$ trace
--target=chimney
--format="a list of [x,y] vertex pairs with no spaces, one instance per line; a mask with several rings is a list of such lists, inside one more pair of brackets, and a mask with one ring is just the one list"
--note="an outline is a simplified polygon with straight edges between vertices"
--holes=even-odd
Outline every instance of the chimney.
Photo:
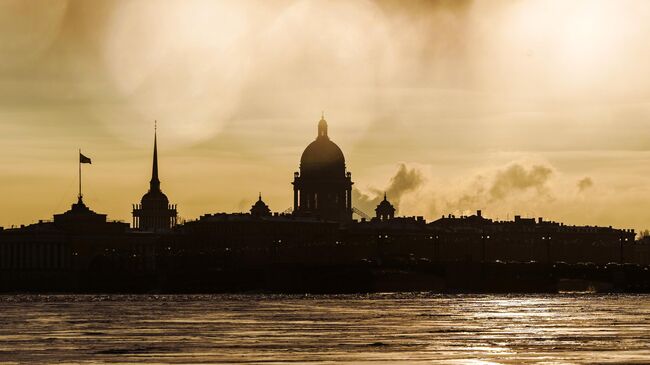
[[476,214],[478,217],[482,217],[482,212],[481,210],[477,210]]

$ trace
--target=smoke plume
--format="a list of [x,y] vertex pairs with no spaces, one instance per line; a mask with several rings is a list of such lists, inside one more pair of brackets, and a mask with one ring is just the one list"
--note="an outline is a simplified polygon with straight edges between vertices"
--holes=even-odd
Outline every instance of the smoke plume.
[[418,168],[414,167],[408,168],[406,164],[402,163],[395,174],[390,180],[389,184],[384,190],[375,188],[371,188],[369,194],[365,194],[356,188],[353,189],[353,205],[367,214],[371,214],[383,198],[384,192],[389,200],[398,210],[402,197],[406,194],[417,190],[423,185],[424,181],[423,173]]
[[548,167],[540,165],[534,165],[528,170],[523,166],[519,164],[514,164],[501,171],[498,171],[492,184],[489,190],[491,200],[502,200],[506,198],[511,194],[532,189],[536,190],[540,194],[545,194],[547,191],[546,183],[552,174],[552,169]]
[[594,184],[592,179],[590,177],[586,177],[578,181],[577,186],[580,193],[581,191],[581,193],[587,190],[592,187],[593,187]]

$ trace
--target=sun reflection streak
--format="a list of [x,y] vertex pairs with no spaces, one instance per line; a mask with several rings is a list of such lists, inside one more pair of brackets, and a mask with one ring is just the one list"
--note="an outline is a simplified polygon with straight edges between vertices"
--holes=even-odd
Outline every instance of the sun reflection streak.
[[[250,362],[307,362],[312,361],[354,363],[431,363],[458,364],[635,362],[646,363],[649,359],[646,349],[650,331],[648,296],[599,296],[595,295],[513,296],[447,296],[404,293],[387,295],[291,296],[238,295],[166,296],[3,296],[0,300],[5,325],[0,330],[0,347],[18,360],[27,363],[46,361],[78,362],[82,361],[143,363]],[[485,313],[511,313],[513,309],[525,312],[526,305],[539,306],[541,302],[548,311],[547,317],[532,316],[526,320],[516,317],[479,315]],[[52,347],[51,343],[66,343]]]

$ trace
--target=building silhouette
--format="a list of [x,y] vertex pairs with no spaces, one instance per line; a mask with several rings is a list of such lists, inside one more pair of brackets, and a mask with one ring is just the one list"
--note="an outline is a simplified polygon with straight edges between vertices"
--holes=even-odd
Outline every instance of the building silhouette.
[[650,239],[635,241],[635,230],[590,226],[572,226],[552,221],[515,216],[513,220],[502,221],[489,219],[479,210],[468,216],[447,215],[428,223],[422,216],[395,216],[396,210],[385,195],[375,209],[376,217],[352,220],[351,174],[347,172],[343,152],[328,136],[327,123],[322,116],[318,124],[318,136],[302,153],[299,172],[294,173],[294,212],[272,212],[260,194],[248,213],[213,213],[176,225],[177,210],[160,188],[157,152],[157,133],[154,137],[152,173],[149,190],[133,208],[133,227],[123,222],[106,220],[108,215],[94,212],[84,203],[80,189],[78,200],[68,211],[54,215],[53,219],[9,229],[0,228],[0,292],[31,291],[70,291],[125,292],[138,291],[197,292],[257,290],[275,292],[350,292],[399,290],[504,291],[558,291],[564,283],[588,279],[611,284],[617,290],[650,292]]
[[133,228],[144,231],[151,231],[156,232],[171,230],[177,223],[177,206],[174,204],[169,204],[169,198],[161,191],[158,173],[157,142],[157,134],[155,131],[154,140],[152,174],[149,191],[143,195],[140,204],[133,204]]
[[53,219],[55,223],[59,224],[82,223],[91,224],[102,223],[106,221],[107,214],[100,214],[96,213],[86,206],[81,195],[79,195],[77,203],[73,203],[70,210],[60,214],[54,214]]
[[255,203],[251,208],[250,210],[250,214],[255,217],[264,217],[271,216],[271,211],[267,204],[263,202],[260,192],[258,199]]
[[317,218],[330,221],[347,222],[352,220],[352,189],[351,172],[346,172],[345,157],[340,148],[329,138],[327,122],[322,115],[318,125],[318,133],[316,139],[308,145],[301,156],[300,165],[300,172],[295,172],[293,184],[294,192],[294,214],[298,216]]
[[384,199],[380,202],[375,210],[376,214],[376,218],[381,221],[385,221],[394,218],[395,212],[396,210],[392,204],[387,200],[386,193],[384,193]]

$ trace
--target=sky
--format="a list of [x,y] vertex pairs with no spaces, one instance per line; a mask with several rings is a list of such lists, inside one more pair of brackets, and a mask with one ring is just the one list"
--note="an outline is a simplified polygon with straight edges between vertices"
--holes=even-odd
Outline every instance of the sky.
[[402,216],[424,216],[430,221],[447,214],[472,214],[480,208],[486,217],[503,220],[519,215],[577,224],[650,229],[650,22],[650,2],[642,0],[588,0],[290,1],[134,0],[130,1],[0,0],[0,226],[28,224],[67,210],[76,199],[79,149],[94,162],[83,166],[84,201],[96,212],[107,213],[110,219],[130,221],[131,208],[149,188],[154,123],[157,119],[161,189],[178,205],[180,219],[195,219],[205,213],[247,211],[260,193],[272,210],[282,212],[292,205],[292,180],[303,150],[316,136],[316,124],[324,111],[331,138],[343,149],[354,182],[353,205],[370,215],[385,191]]

